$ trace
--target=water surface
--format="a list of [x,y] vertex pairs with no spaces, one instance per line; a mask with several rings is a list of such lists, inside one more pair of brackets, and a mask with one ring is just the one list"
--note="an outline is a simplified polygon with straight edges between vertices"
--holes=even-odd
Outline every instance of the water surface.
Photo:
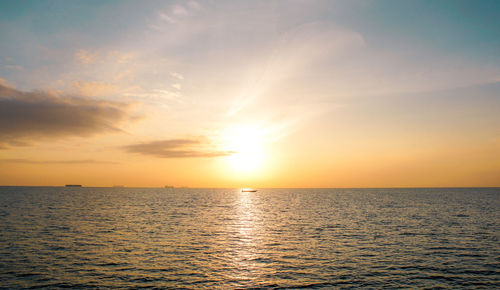
[[262,189],[254,193],[243,193],[236,189],[181,189],[0,187],[0,286],[16,288],[34,287],[117,288],[149,287],[170,288],[305,288],[393,287],[500,288],[500,189]]

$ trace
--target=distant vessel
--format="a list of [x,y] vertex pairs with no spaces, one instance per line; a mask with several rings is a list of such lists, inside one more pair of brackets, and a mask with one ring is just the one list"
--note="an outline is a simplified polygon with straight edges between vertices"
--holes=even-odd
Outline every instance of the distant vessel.
[[122,185],[115,185],[112,187],[117,188],[122,188],[126,186]]
[[165,184],[164,188],[174,188],[174,186],[166,185]]
[[82,185],[76,184],[66,184],[65,187],[82,187]]
[[257,192],[257,190],[255,189],[242,189],[241,192]]

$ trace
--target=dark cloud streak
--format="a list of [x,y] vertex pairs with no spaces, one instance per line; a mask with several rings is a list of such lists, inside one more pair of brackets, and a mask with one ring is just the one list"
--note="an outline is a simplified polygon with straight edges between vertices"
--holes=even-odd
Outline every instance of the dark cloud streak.
[[118,124],[130,117],[128,113],[129,105],[123,103],[64,96],[59,96],[43,91],[25,92],[0,84],[0,148],[4,149],[10,146],[18,146],[27,145],[39,139],[49,139],[76,136],[86,137],[107,132],[120,132]]
[[100,161],[91,159],[77,160],[40,160],[20,159],[13,158],[11,159],[0,159],[0,163],[8,163],[29,164],[39,164],[43,165],[52,164],[117,164],[116,162],[104,161]]
[[163,158],[190,158],[213,157],[219,157],[232,155],[235,152],[227,151],[211,151],[205,149],[206,145],[201,140],[193,139],[172,139],[168,140],[160,140],[147,143],[136,144],[125,146],[124,149],[129,152],[158,157]]

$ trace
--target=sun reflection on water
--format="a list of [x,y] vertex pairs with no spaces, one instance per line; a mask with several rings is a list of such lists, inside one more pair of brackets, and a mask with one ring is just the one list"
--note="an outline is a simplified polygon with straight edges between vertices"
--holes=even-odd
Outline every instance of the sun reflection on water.
[[231,232],[233,244],[230,245],[233,259],[232,264],[234,267],[234,276],[230,278],[242,281],[252,281],[258,274],[259,270],[258,266],[255,262],[257,251],[259,247],[258,234],[260,226],[258,222],[259,218],[257,209],[255,207],[254,201],[251,196],[256,193],[243,192],[239,189],[238,193],[238,197],[235,204],[235,214]]

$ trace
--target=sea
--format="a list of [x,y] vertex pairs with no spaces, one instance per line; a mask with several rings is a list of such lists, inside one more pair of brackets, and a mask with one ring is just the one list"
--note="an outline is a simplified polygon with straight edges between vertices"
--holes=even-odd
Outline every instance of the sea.
[[500,288],[500,188],[402,188],[380,189],[260,189],[256,192],[243,192],[239,189],[116,188],[15,187],[0,187],[0,288],[93,288],[219,289],[378,288],[399,288],[473,289]]

